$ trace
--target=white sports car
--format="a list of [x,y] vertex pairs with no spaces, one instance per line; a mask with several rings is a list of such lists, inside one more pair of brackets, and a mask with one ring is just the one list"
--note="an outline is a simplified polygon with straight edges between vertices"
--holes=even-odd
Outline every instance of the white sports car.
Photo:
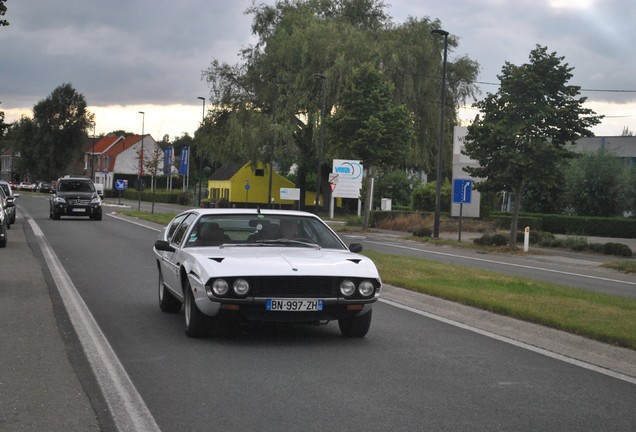
[[159,274],[158,284],[159,306],[163,312],[179,313],[183,303],[185,311],[185,332],[190,337],[203,337],[208,335],[215,321],[230,315],[238,316],[251,321],[326,323],[331,320],[337,320],[342,334],[351,337],[364,337],[370,328],[373,305],[379,297],[382,283],[378,272],[371,259],[357,253],[361,251],[362,245],[353,243],[348,247],[321,219],[310,213],[296,211],[245,209],[193,209],[178,214],[161,233],[154,246]]

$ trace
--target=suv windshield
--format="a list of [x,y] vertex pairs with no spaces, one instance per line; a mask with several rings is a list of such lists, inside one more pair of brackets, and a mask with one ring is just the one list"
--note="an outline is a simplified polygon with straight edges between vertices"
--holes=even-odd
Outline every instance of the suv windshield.
[[95,190],[92,182],[85,180],[63,180],[58,183],[57,190],[61,192],[94,192]]

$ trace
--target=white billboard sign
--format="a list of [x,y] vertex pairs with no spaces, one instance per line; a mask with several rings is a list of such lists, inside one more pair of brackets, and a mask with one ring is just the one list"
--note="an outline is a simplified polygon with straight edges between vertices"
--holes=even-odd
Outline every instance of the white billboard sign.
[[363,171],[363,167],[360,163],[360,161],[350,160],[343,160],[335,159],[333,162],[332,172],[329,177],[329,181],[331,188],[333,197],[344,198],[349,198],[360,199],[360,190],[362,185]]

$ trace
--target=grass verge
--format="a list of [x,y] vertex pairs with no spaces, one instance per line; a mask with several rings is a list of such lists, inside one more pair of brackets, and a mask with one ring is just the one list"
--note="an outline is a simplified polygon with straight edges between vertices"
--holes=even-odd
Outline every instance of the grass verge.
[[157,223],[162,225],[166,225],[177,215],[174,213],[150,213],[146,211],[121,210],[117,213],[127,216],[149,221]]
[[610,268],[626,273],[636,273],[636,261],[622,261],[620,262],[614,262],[606,263],[601,266],[605,267]]
[[366,250],[365,254],[374,260],[382,276],[383,281],[390,284],[501,314],[573,333],[603,342],[636,350],[636,300],[622,298],[516,277],[512,277],[465,267],[449,265],[420,259],[384,254]]

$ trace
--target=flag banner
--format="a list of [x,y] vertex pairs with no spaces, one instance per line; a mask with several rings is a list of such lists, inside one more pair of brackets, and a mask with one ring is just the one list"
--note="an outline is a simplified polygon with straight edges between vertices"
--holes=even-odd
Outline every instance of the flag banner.
[[173,148],[171,147],[167,147],[164,151],[164,168],[163,170],[164,174],[169,174],[171,173],[172,161]]
[[181,155],[180,159],[179,172],[182,175],[188,175],[189,151],[189,146],[184,146],[181,150]]

